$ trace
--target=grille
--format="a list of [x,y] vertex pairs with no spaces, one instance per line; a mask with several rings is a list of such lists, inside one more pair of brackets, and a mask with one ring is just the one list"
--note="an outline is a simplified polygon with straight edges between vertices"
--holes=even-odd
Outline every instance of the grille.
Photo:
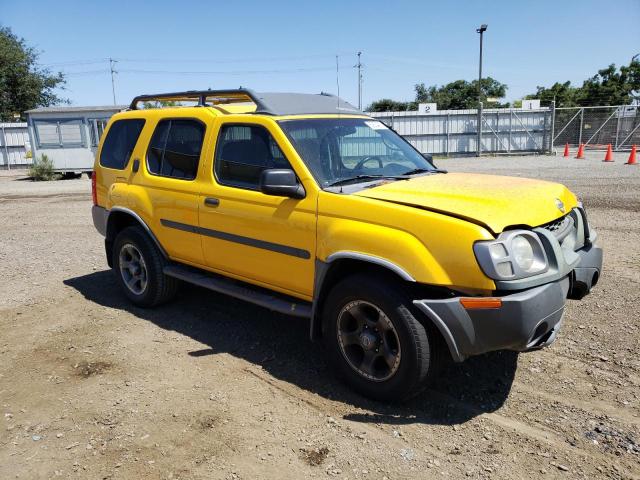
[[574,220],[570,213],[564,216],[547,224],[540,226],[550,232],[557,238],[563,238],[574,225]]

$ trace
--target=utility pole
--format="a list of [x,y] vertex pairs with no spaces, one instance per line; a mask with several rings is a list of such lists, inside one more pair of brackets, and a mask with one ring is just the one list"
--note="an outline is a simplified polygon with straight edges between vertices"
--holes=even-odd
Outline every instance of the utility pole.
[[483,107],[482,98],[482,90],[481,86],[482,74],[483,46],[483,34],[487,29],[487,24],[483,24],[475,31],[480,34],[479,64],[478,91],[478,108],[477,131],[477,149],[476,156],[481,156],[482,146],[481,144],[482,140],[482,111]]
[[113,104],[116,105],[115,80],[114,76],[117,72],[114,68],[117,61],[111,58],[109,58],[110,68],[111,78],[112,88],[113,100]]
[[360,51],[358,52],[357,53],[357,63],[355,67],[358,69],[358,109],[362,111],[362,69],[361,56],[362,52]]

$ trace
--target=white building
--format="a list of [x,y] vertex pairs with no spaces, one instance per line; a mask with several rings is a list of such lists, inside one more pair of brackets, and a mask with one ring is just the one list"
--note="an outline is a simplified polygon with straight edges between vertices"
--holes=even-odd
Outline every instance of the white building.
[[89,172],[93,169],[94,157],[100,138],[109,119],[112,115],[128,107],[122,105],[77,107],[48,107],[26,110],[29,135],[34,159],[44,154],[52,160],[56,171],[65,172]]

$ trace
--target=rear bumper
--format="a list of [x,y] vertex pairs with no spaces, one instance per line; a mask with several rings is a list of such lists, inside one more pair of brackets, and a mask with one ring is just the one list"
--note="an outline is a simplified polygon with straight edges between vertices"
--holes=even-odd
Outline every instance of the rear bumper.
[[553,343],[561,325],[567,298],[579,299],[585,296],[598,279],[602,268],[602,250],[594,244],[577,252],[581,258],[577,267],[567,276],[559,280],[512,294],[499,297],[502,302],[501,308],[467,309],[461,304],[459,297],[443,299],[415,300],[414,305],[421,311],[438,327],[448,346],[454,360],[459,362],[470,356],[503,349],[525,351],[542,348]]
[[109,213],[109,211],[102,207],[95,205],[92,208],[92,217],[94,225],[96,229],[102,236],[106,236],[107,224]]

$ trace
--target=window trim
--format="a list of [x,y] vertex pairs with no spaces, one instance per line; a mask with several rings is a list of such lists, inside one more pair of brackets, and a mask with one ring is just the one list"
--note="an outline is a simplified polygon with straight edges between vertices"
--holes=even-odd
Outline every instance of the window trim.
[[[53,118],[34,118],[32,121],[37,148],[42,149],[87,148],[86,136],[84,127],[85,123],[84,117],[57,117]],[[66,143],[63,142],[60,126],[61,123],[68,123],[73,122],[78,124],[80,128],[80,134],[81,138],[80,142]],[[58,138],[58,143],[42,143],[40,139],[40,134],[38,128],[38,124],[52,124],[56,126],[56,131]]]
[[257,123],[229,122],[225,122],[220,125],[217,136],[212,165],[212,169],[215,180],[218,185],[256,192],[261,192],[258,184],[256,187],[251,187],[243,185],[239,185],[225,181],[223,181],[218,177],[218,173],[216,169],[218,157],[218,153],[221,143],[221,138],[222,130],[226,127],[240,126],[249,127],[258,127],[267,131],[280,150],[284,158],[289,165],[289,168],[295,173],[300,183],[300,180],[297,173],[293,167],[291,162],[271,131],[264,125]]
[[118,172],[126,170],[128,166],[139,141],[146,124],[146,119],[140,117],[130,118],[125,118],[116,119],[108,125],[108,130],[105,131],[106,135],[105,137],[105,141],[114,125],[119,122],[124,121],[129,121],[133,120],[142,121],[143,123],[135,143],[133,146],[132,153],[125,163],[121,169],[108,166],[105,166],[102,162],[102,156],[104,145],[104,141],[97,154],[99,154],[99,161],[98,163],[100,167]]
[[[207,124],[199,118],[193,117],[166,117],[158,120],[155,125],[147,143],[146,149],[144,157],[144,162],[146,173],[153,177],[165,178],[187,182],[193,182],[197,180],[199,172],[207,134]],[[165,121],[173,121],[175,120],[184,120],[195,121],[204,127],[202,139],[202,143],[198,160],[198,164],[194,178],[189,179],[157,174],[150,171],[148,164],[148,155],[153,137],[159,125]]]

